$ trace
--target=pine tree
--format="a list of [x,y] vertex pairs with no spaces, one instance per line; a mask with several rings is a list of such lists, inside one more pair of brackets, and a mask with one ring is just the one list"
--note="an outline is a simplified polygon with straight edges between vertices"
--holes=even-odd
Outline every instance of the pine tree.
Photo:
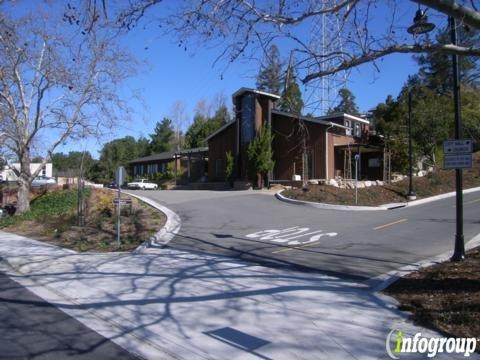
[[188,129],[185,135],[186,145],[189,148],[194,148],[206,146],[206,138],[218,129],[225,124],[230,121],[230,116],[228,109],[225,105],[221,105],[215,112],[214,117],[207,118],[207,116],[199,112],[195,114],[193,122]]
[[[420,68],[418,76],[421,83],[438,93],[444,94],[452,92],[453,86],[452,63],[451,56],[447,54],[434,52],[415,57]],[[478,87],[480,74],[478,66],[479,59],[475,57],[459,56],[458,59],[461,83],[470,87]],[[477,46],[480,42],[480,32],[476,31],[466,31],[464,27],[460,26],[457,30],[458,36],[458,41],[461,45],[466,47],[473,46]],[[451,42],[449,28],[440,31],[437,35],[437,42],[447,44]]]
[[268,54],[266,54],[263,60],[261,67],[257,76],[256,85],[258,89],[271,93],[275,94],[279,94],[281,90],[281,82],[282,64],[280,58],[279,51],[276,45],[273,44],[269,49]]
[[175,134],[171,120],[165,117],[161,122],[157,122],[155,128],[154,133],[150,135],[151,140],[150,145],[150,153],[159,153],[172,150],[175,138]]
[[297,115],[301,115],[304,104],[302,98],[301,90],[296,81],[295,73],[293,67],[288,67],[285,79],[285,83],[284,90],[282,93],[281,99],[279,101],[279,106],[280,110],[291,113]]
[[359,115],[359,110],[357,104],[356,106],[355,97],[350,90],[346,88],[340,89],[338,94],[340,98],[339,104],[333,108],[328,110],[327,114],[340,113],[345,113],[353,115]]
[[264,184],[264,180],[269,171],[273,170],[274,164],[273,157],[272,144],[273,138],[270,127],[267,125],[262,128],[257,134],[253,141],[248,145],[247,152],[248,160],[252,171],[256,172],[257,183],[257,187],[262,188]]

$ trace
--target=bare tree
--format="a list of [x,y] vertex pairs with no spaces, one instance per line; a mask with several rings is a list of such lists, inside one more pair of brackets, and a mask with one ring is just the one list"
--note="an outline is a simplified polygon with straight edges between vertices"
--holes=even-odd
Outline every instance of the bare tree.
[[[289,47],[296,60],[295,67],[303,83],[309,83],[322,77],[367,63],[374,62],[392,53],[407,53],[440,52],[476,56],[480,55],[480,48],[438,43],[433,36],[424,35],[413,37],[406,33],[407,28],[411,23],[417,5],[430,8],[428,14],[438,27],[446,26],[446,15],[457,18],[459,26],[467,25],[475,31],[480,30],[480,14],[476,8],[474,0],[414,0],[408,1],[386,0],[278,0],[264,1],[240,0],[179,0],[173,13],[169,11],[167,16],[158,15],[161,24],[171,35],[178,36],[179,46],[194,42],[202,44],[206,42],[222,47],[219,57],[229,62],[251,57],[259,58],[274,41],[282,40],[282,44]],[[325,53],[316,46],[321,35],[313,30],[315,22],[322,16],[336,17],[340,24],[336,37],[341,37],[343,46],[339,49],[334,48]],[[155,9],[160,9],[163,2],[156,0],[139,0],[120,13],[120,25],[131,29],[147,13],[156,14]]]
[[186,106],[184,102],[180,100],[176,100],[171,107],[169,116],[174,124],[175,132],[175,143],[176,141],[175,149],[178,151],[183,147],[182,130],[185,125],[187,121],[187,117]]
[[[86,137],[99,136],[119,122],[126,111],[125,103],[119,98],[117,89],[124,79],[133,74],[133,62],[131,57],[119,49],[115,35],[104,22],[97,21],[88,28],[80,21],[75,8],[70,5],[64,9],[57,4],[41,3],[38,9],[33,9],[30,14],[23,14],[20,9],[12,9],[14,2],[7,2],[0,6],[0,133],[4,133],[4,146],[20,164],[20,169],[13,169],[18,177],[18,192],[17,213],[23,213],[29,209],[29,192],[32,180],[39,174],[43,165],[50,161],[52,154],[60,145]],[[30,168],[31,157],[33,152],[43,155],[42,166],[32,172]]]

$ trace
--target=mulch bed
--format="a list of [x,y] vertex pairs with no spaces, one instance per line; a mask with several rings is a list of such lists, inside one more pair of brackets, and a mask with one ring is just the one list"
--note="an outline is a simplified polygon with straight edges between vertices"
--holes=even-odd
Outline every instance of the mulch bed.
[[468,252],[465,261],[456,263],[446,262],[432,266],[413,273],[397,281],[383,292],[393,297],[400,302],[400,309],[413,313],[413,320],[419,324],[441,332],[448,336],[459,337],[480,337],[480,248]]
[[[308,185],[306,189],[288,189],[281,194],[292,199],[307,201],[345,205],[356,205],[355,200],[355,189],[344,189],[331,186],[321,185]],[[408,178],[399,182],[380,186],[374,186],[366,188],[358,189],[358,205],[363,206],[378,206],[383,204],[392,203],[405,202],[408,191]],[[413,187],[418,199],[445,193],[450,192],[455,190],[455,170],[450,170],[436,169],[435,171],[423,177],[413,177]],[[480,186],[480,153],[478,152],[473,155],[473,167],[463,171],[463,188],[466,189]]]

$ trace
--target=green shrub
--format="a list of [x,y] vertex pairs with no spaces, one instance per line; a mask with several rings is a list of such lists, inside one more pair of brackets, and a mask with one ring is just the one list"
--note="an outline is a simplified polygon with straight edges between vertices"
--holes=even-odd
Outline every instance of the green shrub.
[[[0,228],[6,227],[17,223],[23,221],[46,219],[63,215],[75,209],[77,205],[77,189],[73,189],[71,190],[65,190],[50,192],[41,195],[32,200],[31,203],[30,211],[23,214],[9,217],[0,220]],[[86,188],[83,196],[88,197],[90,194],[90,189]]]

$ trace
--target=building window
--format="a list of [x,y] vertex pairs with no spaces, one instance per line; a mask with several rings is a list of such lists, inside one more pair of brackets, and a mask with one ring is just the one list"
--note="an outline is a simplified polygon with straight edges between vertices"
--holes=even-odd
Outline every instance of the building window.
[[346,129],[346,134],[347,136],[351,136],[352,135],[351,122],[350,120],[345,120],[345,126],[349,129]]
[[360,138],[361,136],[361,127],[359,123],[355,123],[355,136]]
[[241,131],[242,143],[250,143],[253,139],[255,135],[255,96],[252,94],[248,94],[242,98],[241,111]]
[[222,159],[216,159],[215,164],[215,176],[218,178],[220,178],[224,176],[224,168],[223,163],[224,163]]
[[166,164],[165,163],[161,163],[160,166],[160,170],[163,174],[165,171],[166,165],[165,167]]

